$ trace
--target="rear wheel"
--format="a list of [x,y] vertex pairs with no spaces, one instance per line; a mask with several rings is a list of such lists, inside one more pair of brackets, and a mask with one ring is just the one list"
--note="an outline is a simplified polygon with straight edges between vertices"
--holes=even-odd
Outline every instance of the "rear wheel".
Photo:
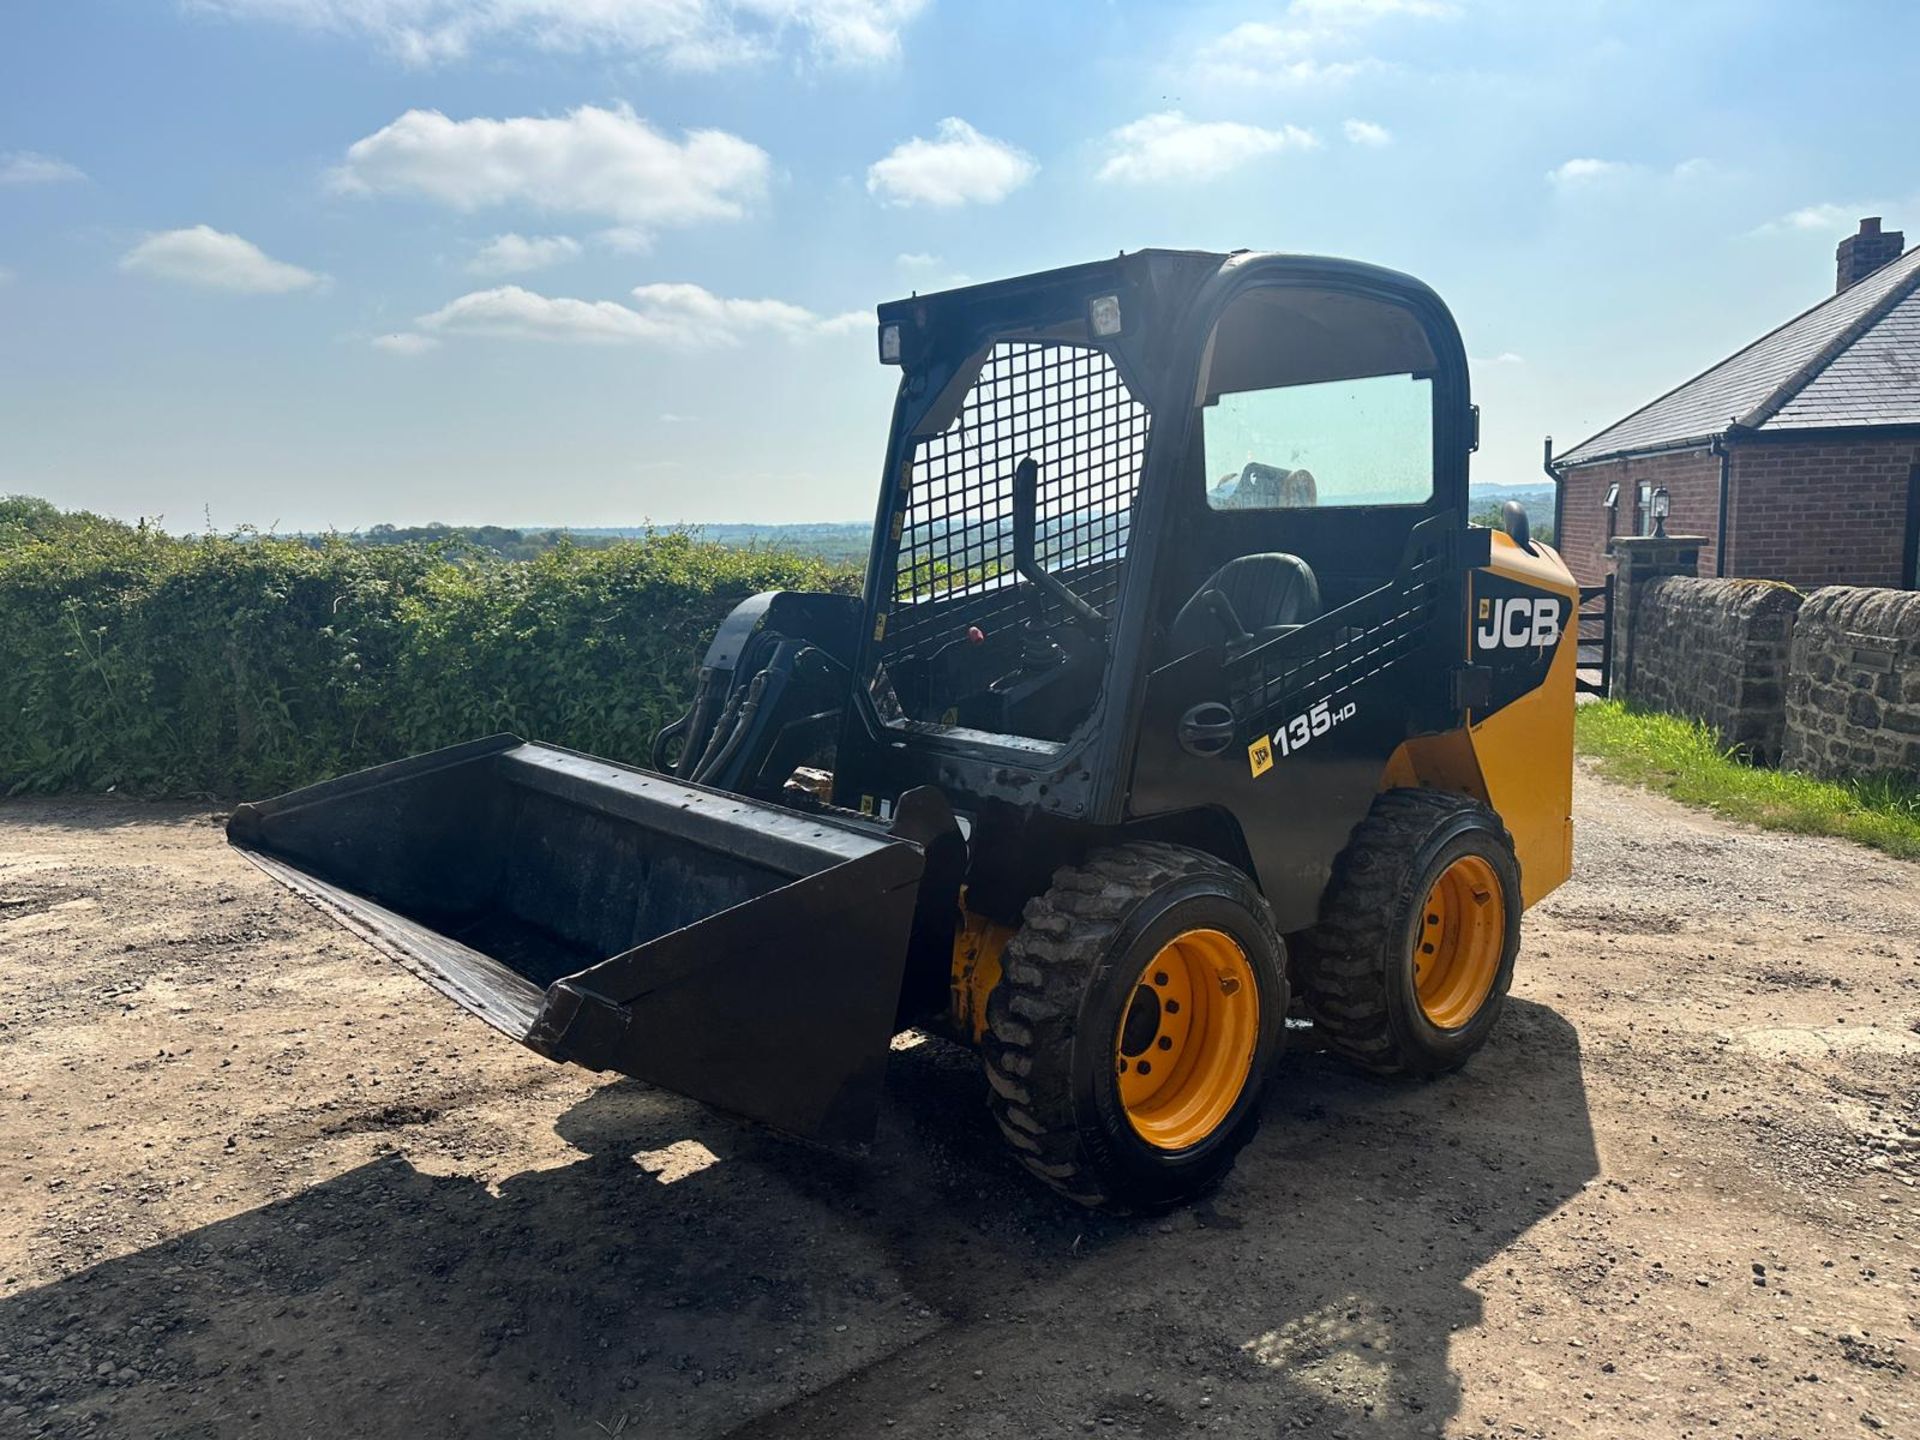
[[1436,1074],[1462,1065],[1491,1035],[1510,985],[1520,932],[1521,903],[1518,868],[1510,838],[1495,813],[1468,797],[1425,789],[1401,789],[1380,795],[1336,863],[1318,924],[1295,942],[1293,972],[1305,1007],[1334,1051],[1380,1074]]
[[1257,1126],[1259,1096],[1281,1037],[1288,1000],[1283,947],[1265,904],[1244,874],[1208,855],[1173,845],[1149,843],[1116,847],[1057,873],[1050,890],[1027,905],[1022,926],[1002,955],[1003,976],[988,1000],[983,1050],[993,1114],[1026,1168],[1080,1204],[1115,1210],[1154,1210],[1181,1203],[1218,1182]]

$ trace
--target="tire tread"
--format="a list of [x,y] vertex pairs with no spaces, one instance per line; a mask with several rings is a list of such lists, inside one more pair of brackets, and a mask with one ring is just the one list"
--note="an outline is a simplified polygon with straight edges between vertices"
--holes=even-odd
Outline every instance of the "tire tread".
[[1304,1007],[1331,1050],[1379,1076],[1418,1073],[1428,1068],[1397,1039],[1390,1024],[1387,976],[1400,941],[1395,931],[1409,904],[1423,904],[1425,897],[1408,894],[1416,854],[1435,829],[1462,812],[1474,812],[1490,820],[1500,844],[1511,854],[1512,839],[1496,815],[1470,796],[1432,789],[1403,787],[1382,793],[1337,860],[1318,923],[1293,946],[1294,984]]
[[1073,1098],[1072,1065],[1075,1030],[1086,988],[1135,909],[1164,887],[1212,868],[1243,879],[1237,869],[1201,852],[1162,842],[1136,842],[1096,852],[1081,864],[1056,871],[1049,889],[1026,904],[1022,924],[1003,955],[1001,980],[989,995],[982,1049],[989,1086],[988,1103],[1001,1131],[1027,1169],[1068,1198],[1088,1207],[1122,1213],[1135,1208],[1106,1184],[1092,1165],[1081,1135]]

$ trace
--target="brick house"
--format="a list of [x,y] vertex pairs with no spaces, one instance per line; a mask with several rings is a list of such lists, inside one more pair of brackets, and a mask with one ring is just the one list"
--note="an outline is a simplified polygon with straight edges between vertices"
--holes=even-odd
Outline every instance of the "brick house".
[[1699,573],[1779,579],[1805,589],[1833,583],[1920,589],[1920,254],[1873,217],[1838,245],[1836,293],[1713,367],[1549,461],[1556,480],[1556,536],[1563,554],[1583,584],[1604,579],[1611,536],[1650,533],[1649,501],[1656,487],[1670,492],[1669,531],[1708,537]]

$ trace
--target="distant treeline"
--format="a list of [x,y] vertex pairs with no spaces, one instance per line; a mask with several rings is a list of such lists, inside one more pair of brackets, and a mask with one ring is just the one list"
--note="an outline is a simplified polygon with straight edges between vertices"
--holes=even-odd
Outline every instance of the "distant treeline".
[[[438,548],[449,554],[482,554],[505,559],[529,559],[565,544],[594,550],[624,540],[644,540],[668,533],[682,533],[699,543],[812,557],[838,565],[863,564],[870,548],[871,524],[864,522],[825,522],[782,524],[712,522],[673,526],[509,528],[496,526],[452,526],[440,523],[409,527],[382,524],[337,537],[352,545],[414,544]],[[1552,490],[1497,486],[1474,486],[1470,492],[1474,522],[1498,527],[1502,502],[1512,498],[1521,501],[1530,513],[1534,537],[1552,543]],[[300,537],[313,544],[335,537]]]
[[[389,524],[378,524],[362,532],[353,532],[336,538],[357,546],[418,545],[449,554],[476,553],[506,559],[527,560],[567,543],[584,548],[604,548],[614,542],[615,537],[561,529],[525,530],[488,525],[465,527],[436,523],[420,526],[399,527]],[[321,545],[336,537],[306,534],[300,538],[310,545]]]
[[423,545],[450,556],[479,555],[518,560],[530,559],[564,545],[585,549],[603,549],[623,541],[646,540],[667,534],[682,534],[699,543],[808,556],[835,563],[863,562],[869,549],[871,525],[839,522],[780,525],[737,523],[697,524],[666,527],[564,527],[520,529],[489,525],[455,526],[438,523],[405,527],[384,524],[340,535],[305,535],[297,538],[313,546],[337,539],[354,546]]

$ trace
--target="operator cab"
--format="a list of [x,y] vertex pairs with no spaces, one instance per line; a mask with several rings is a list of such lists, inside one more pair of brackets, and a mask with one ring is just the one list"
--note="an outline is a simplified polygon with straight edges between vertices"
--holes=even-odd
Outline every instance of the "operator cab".
[[[883,541],[870,582],[892,601],[876,619],[866,690],[880,724],[901,735],[1055,754],[1093,720],[1123,642],[1157,667],[1204,647],[1243,654],[1382,584],[1393,574],[1413,525],[1436,509],[1435,351],[1419,317],[1403,303],[1338,279],[1243,285],[1203,328],[1169,263],[1205,261],[1216,276],[1232,272],[1239,260],[1157,253],[1076,271],[1116,295],[1074,296],[1069,318],[1035,321],[1037,276],[1003,307],[1023,324],[995,326],[990,286],[884,307],[882,353],[906,358],[901,407],[919,414],[898,445],[881,518]],[[1137,571],[1146,516],[1155,517],[1158,560],[1144,579]],[[1184,327],[1205,339],[1183,364],[1164,361]],[[1114,269],[1143,262],[1161,272],[1129,287]],[[1146,625],[1123,641],[1122,610],[1144,606]]]

